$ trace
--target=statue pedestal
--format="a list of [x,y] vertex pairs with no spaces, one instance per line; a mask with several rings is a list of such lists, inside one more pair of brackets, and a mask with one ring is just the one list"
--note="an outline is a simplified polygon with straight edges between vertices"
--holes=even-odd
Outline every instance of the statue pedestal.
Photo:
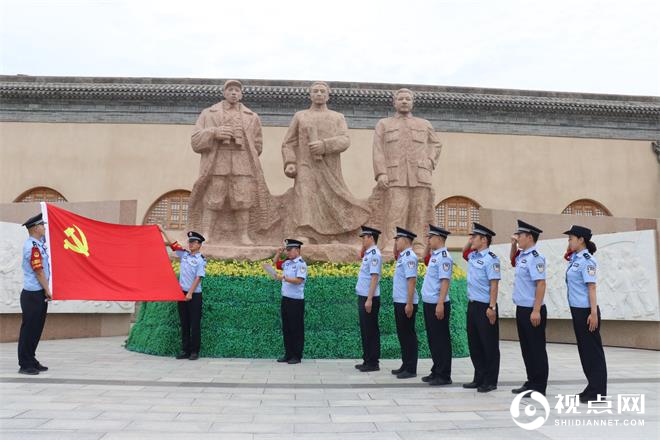
[[[202,252],[205,256],[213,259],[232,260],[243,260],[254,261],[272,258],[279,246],[249,246],[205,244],[202,248]],[[360,245],[338,244],[307,244],[302,246],[302,251],[301,255],[307,262],[318,261],[352,263],[359,262]]]

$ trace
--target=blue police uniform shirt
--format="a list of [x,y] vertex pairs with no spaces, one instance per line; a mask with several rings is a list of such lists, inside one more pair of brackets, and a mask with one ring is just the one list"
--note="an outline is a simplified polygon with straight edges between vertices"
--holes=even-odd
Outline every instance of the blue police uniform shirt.
[[468,269],[467,282],[468,296],[469,300],[485,303],[490,303],[490,280],[501,280],[500,265],[499,258],[487,248],[480,252],[476,251],[471,252],[468,257]]
[[50,269],[48,255],[48,250],[44,237],[41,241],[30,236],[24,243],[22,253],[22,266],[24,277],[24,283],[23,288],[27,291],[39,291],[44,289],[37,279],[35,271],[32,268],[31,259],[34,248],[38,249],[41,257],[41,262],[46,280],[49,280],[50,276]]
[[536,292],[536,282],[540,280],[545,280],[546,276],[545,257],[538,252],[535,245],[527,250],[521,251],[515,260],[515,274],[513,294],[513,301],[517,306],[528,307],[534,307]]
[[[417,277],[418,263],[417,255],[413,251],[411,247],[401,252],[396,263],[393,279],[393,302],[398,303],[407,303],[408,281],[409,278]],[[413,304],[418,304],[418,297],[416,288],[413,297]]]
[[[446,247],[443,247],[432,252],[430,256],[429,262],[424,279],[421,292],[423,302],[431,304],[437,304],[439,300],[440,281],[444,279],[451,280],[453,267],[453,260]],[[445,301],[450,302],[449,293],[448,292]]]
[[591,254],[587,251],[572,253],[566,273],[566,282],[568,290],[568,302],[571,307],[586,308],[590,307],[588,288],[588,283],[596,283],[597,262]]
[[[360,296],[368,296],[369,289],[371,282],[372,275],[376,273],[379,277],[379,282],[382,271],[382,258],[381,253],[377,246],[374,245],[365,252],[361,265],[356,286],[356,294]],[[380,295],[379,283],[377,283],[374,295],[376,297]]]
[[[193,254],[186,250],[178,250],[174,252],[180,259],[180,269],[179,282],[182,290],[188,292],[196,277],[205,277],[205,273],[206,261],[202,254],[198,252]],[[202,283],[200,282],[193,292],[198,293],[202,291]]]
[[284,280],[282,282],[281,292],[282,296],[294,299],[304,299],[304,287],[307,274],[307,266],[305,262],[300,256],[292,260],[286,260],[282,266],[284,276],[290,278],[302,278],[303,282],[299,284],[290,283]]

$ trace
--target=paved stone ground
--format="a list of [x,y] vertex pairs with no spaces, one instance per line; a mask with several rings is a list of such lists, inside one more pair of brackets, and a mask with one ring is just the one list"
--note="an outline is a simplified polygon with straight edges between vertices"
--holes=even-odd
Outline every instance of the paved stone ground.
[[[446,438],[531,439],[603,438],[650,439],[660,438],[658,395],[660,390],[660,352],[606,347],[613,414],[586,414],[588,408],[582,404],[575,415],[557,415],[555,395],[578,393],[585,385],[575,345],[548,344],[550,364],[549,418],[539,430],[527,431],[514,424],[509,409],[514,396],[509,390],[522,382],[524,371],[517,342],[501,342],[502,362],[499,389],[486,395],[463,389],[459,384],[471,380],[472,368],[469,358],[453,360],[453,386],[431,387],[417,379],[397,380],[388,371],[399,366],[398,360],[383,360],[380,372],[361,374],[353,368],[354,360],[304,360],[302,364],[292,366],[265,360],[203,358],[197,361],[178,360],[129,352],[122,347],[124,337],[42,341],[37,355],[51,370],[34,377],[17,374],[16,343],[0,344],[0,439],[223,439],[268,440],[291,439],[310,440],[343,439],[416,440]],[[621,393],[645,394],[645,412],[617,414],[617,396]],[[610,423],[610,426],[561,426],[556,424],[567,423]],[[419,373],[426,374],[430,366],[429,360],[420,360]],[[643,426],[622,426],[632,421],[642,421]]]

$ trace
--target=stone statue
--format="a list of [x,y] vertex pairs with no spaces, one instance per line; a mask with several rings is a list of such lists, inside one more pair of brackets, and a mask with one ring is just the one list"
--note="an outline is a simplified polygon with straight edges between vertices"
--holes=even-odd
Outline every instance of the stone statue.
[[[259,158],[262,151],[262,130],[259,116],[240,102],[242,95],[242,84],[236,80],[227,80],[224,85],[224,100],[202,111],[196,123],[191,140],[193,150],[201,155],[200,172],[199,177],[193,187],[189,202],[189,227],[207,236],[210,242],[231,241],[235,238],[245,245],[253,244],[248,233],[267,229],[279,218],[265,182]],[[221,225],[226,225],[223,231]]]
[[336,240],[337,236],[356,230],[365,223],[369,215],[369,210],[361,205],[353,196],[343,180],[340,155],[350,147],[347,124],[342,114],[328,109],[327,104],[330,92],[329,86],[324,82],[314,82],[310,88],[311,107],[295,114],[284,139],[282,149],[285,176],[295,179],[291,201],[292,233],[306,242],[326,243]]
[[415,245],[421,243],[427,223],[433,223],[433,207],[434,195],[432,187],[432,172],[437,165],[441,150],[441,145],[430,122],[412,115],[414,95],[410,89],[399,89],[394,94],[395,116],[382,119],[376,124],[373,146],[373,157],[374,173],[377,183],[377,188],[385,191],[385,200],[382,212],[382,227],[387,241],[391,240],[396,226],[400,226],[417,234],[419,238]]

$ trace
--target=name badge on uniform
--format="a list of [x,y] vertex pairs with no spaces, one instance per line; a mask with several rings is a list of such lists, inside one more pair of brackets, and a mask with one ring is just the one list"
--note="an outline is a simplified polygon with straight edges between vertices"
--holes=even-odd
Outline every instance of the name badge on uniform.
[[483,265],[485,263],[481,260],[477,260],[477,262],[479,265]]
[[435,263],[437,260],[435,259],[431,259],[431,263]]

